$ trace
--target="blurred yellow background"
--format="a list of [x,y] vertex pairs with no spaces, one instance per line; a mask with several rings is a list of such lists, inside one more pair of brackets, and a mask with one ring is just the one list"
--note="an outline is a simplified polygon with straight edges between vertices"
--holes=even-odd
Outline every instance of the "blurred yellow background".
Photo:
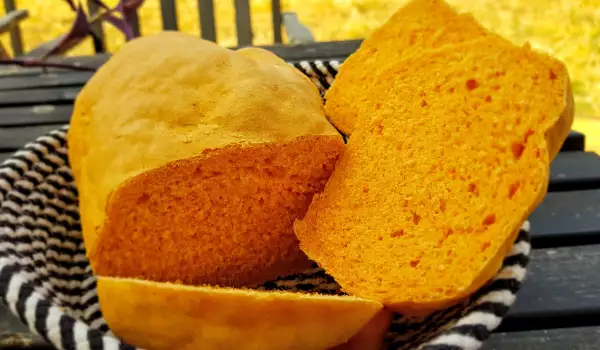
[[[572,78],[576,104],[576,118],[574,129],[586,133],[588,149],[600,152],[600,0],[446,0],[459,10],[471,12],[486,27],[501,34],[517,43],[528,41],[535,47],[544,50],[561,59],[567,64]],[[384,21],[399,7],[408,0],[282,0],[282,11],[296,11],[303,23],[310,27],[318,41],[338,40],[363,38]],[[17,8],[28,8],[30,16],[21,26],[25,51],[67,32],[74,14],[64,0],[17,0]],[[273,42],[272,33],[270,0],[250,0],[255,44],[269,44]],[[236,46],[236,35],[233,0],[215,1],[218,43],[225,46]],[[199,35],[199,16],[196,0],[176,0],[180,31]],[[141,35],[162,31],[159,0],[147,0],[140,11]],[[104,25],[107,46],[110,51],[116,51],[123,43],[123,36],[109,25]],[[72,55],[93,54],[91,40],[72,51]],[[5,47],[10,48],[8,34],[0,37]],[[108,5],[115,5],[119,0],[108,0]],[[4,6],[0,3],[0,13],[4,13]]]

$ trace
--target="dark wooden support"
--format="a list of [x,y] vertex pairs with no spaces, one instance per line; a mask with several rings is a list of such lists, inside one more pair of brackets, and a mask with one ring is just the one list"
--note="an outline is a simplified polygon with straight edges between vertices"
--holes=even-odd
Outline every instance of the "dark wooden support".
[[252,45],[253,40],[252,36],[251,19],[251,15],[250,11],[249,0],[234,0],[236,25],[237,30],[238,44],[239,47],[248,46]]
[[[93,33],[93,43],[94,49],[96,53],[101,53],[106,51],[106,47],[105,44],[103,27],[101,21],[96,23],[92,24],[91,29]],[[99,12],[99,8],[98,4],[91,0],[88,0],[87,2],[89,14],[90,12],[90,17]]]
[[214,0],[198,0],[198,4],[200,23],[201,38],[215,42],[217,41],[215,13],[214,8]]
[[177,17],[176,4],[175,0],[161,0],[160,2],[162,21],[164,31],[165,30],[178,30]]
[[282,29],[281,4],[281,0],[271,0],[272,14],[272,18],[273,32],[274,44],[278,44],[282,43]]
[[[18,24],[17,23],[9,29],[12,46],[13,56],[19,56],[23,54],[23,47],[21,34],[20,29]],[[7,14],[11,12],[16,10],[15,0],[4,0],[4,7]]]

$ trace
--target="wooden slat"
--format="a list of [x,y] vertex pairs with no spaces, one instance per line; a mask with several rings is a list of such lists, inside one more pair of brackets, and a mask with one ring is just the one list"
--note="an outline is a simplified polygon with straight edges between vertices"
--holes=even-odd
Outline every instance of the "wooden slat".
[[[509,311],[498,332],[570,327],[596,326],[600,324],[600,282],[598,266],[600,266],[600,245],[583,246],[533,250],[529,271],[520,291],[515,304]],[[571,205],[579,205],[575,201]]]
[[543,201],[530,216],[533,244],[535,248],[552,247],[585,244],[600,243],[600,189],[593,190],[562,192],[548,193]]
[[162,21],[164,31],[165,30],[178,30],[177,17],[176,4],[175,0],[161,0],[160,2]]
[[[23,54],[23,48],[21,34],[19,25],[18,24],[11,28],[10,33],[11,43],[13,51],[13,56],[18,56]],[[5,12],[8,13],[16,10],[15,0],[4,0],[4,4]]]
[[28,328],[21,322],[15,317],[1,317],[4,315],[8,315],[10,312],[4,303],[0,303],[0,318],[0,330],[9,330],[9,329],[13,332],[27,332]]
[[238,47],[248,46],[252,45],[252,40],[251,15],[250,11],[249,0],[234,0],[235,10],[236,25],[238,42]]
[[73,108],[73,106],[69,104],[70,105],[42,105],[23,107],[0,108],[0,127],[15,126],[30,126],[48,124],[68,123],[70,119]]
[[62,74],[52,73],[27,76],[5,77],[0,79],[0,91],[4,91],[37,88],[62,87],[69,86],[81,86],[87,83],[88,80],[93,76],[94,72],[71,72]]
[[0,152],[0,162],[2,162],[7,159],[14,155],[15,152],[13,151],[7,151],[3,152]]
[[63,126],[65,124],[51,124],[47,125],[40,125],[12,128],[0,128],[0,152],[10,152],[22,147],[27,143],[33,141],[38,137]]
[[[257,46],[274,53],[285,60],[292,62],[317,59],[322,60],[344,60],[347,56],[355,51],[359,47],[361,40],[322,42],[292,46],[280,45]],[[107,61],[110,55],[105,53],[93,56],[75,56],[53,57],[49,61],[67,63],[79,63],[86,66],[99,67]],[[0,66],[0,77],[10,75],[10,76],[39,74],[43,71],[39,68],[31,67],[27,68],[12,66]],[[54,72],[70,72],[63,69],[50,68],[49,71]]]
[[[101,53],[106,51],[105,46],[104,33],[101,21],[96,23],[92,24],[91,29],[94,34],[93,41],[94,48],[96,53]],[[99,12],[99,7],[97,3],[91,0],[88,0],[87,3],[89,12],[91,18],[95,14]]]
[[[83,66],[94,68],[98,68],[104,64],[109,58],[111,54],[105,53],[89,56],[52,56],[47,59],[48,62],[76,64]],[[3,65],[0,68],[0,85],[2,79],[10,77],[26,76],[39,75],[43,73],[42,69],[38,67],[26,67]],[[47,68],[47,72],[66,74],[73,73],[74,70],[57,68]]]
[[[34,341],[29,345],[21,345],[15,344],[4,346],[3,347],[0,341],[0,349],[5,350],[56,350],[56,348],[50,345],[42,339],[39,340],[44,342],[42,343],[38,343]],[[24,341],[28,341],[28,340],[31,335],[28,334]],[[11,343],[13,339],[9,339],[7,342]],[[22,339],[23,335],[17,335]]]
[[[44,42],[30,50],[20,57],[38,59],[41,57],[44,57],[49,54],[60,41],[61,41],[62,37],[57,37],[57,38]],[[71,49],[79,45],[79,43],[74,45]]]
[[560,152],[551,165],[551,171],[549,191],[553,192],[562,191],[568,191],[590,189],[600,188],[600,156],[592,152]]
[[[42,350],[53,350],[42,337],[32,334],[26,326],[16,317],[9,310],[3,303],[0,303],[0,349],[7,350],[13,349]],[[14,335],[15,333],[20,335],[17,340],[15,337],[10,337],[10,335]]]
[[214,0],[198,0],[198,4],[200,23],[200,27],[201,37],[207,40],[215,42],[217,41],[215,21]]
[[274,44],[278,44],[282,43],[282,29],[281,4],[281,0],[271,0],[272,14],[272,21],[274,37]]
[[347,41],[343,41],[321,42],[295,45],[293,46],[280,45],[270,46],[260,46],[291,62],[307,60],[338,60],[342,61],[359,48],[362,40],[349,40]]
[[0,107],[4,108],[5,107],[28,105],[72,103],[81,89],[81,87],[65,87],[63,88],[39,89],[6,91],[0,91]]
[[594,326],[590,327],[570,328],[519,332],[499,333],[493,334],[484,344],[480,350],[566,350],[570,349],[585,350],[595,350],[600,349],[600,326]]

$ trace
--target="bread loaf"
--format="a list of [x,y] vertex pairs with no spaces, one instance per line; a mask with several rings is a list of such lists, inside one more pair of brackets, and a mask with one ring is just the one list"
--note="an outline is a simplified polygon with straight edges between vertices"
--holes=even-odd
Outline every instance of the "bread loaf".
[[[291,274],[313,264],[300,250],[292,226],[293,220],[304,214],[314,193],[322,190],[344,146],[341,137],[326,120],[317,88],[304,76],[272,53],[258,49],[244,49],[234,52],[185,34],[167,32],[127,42],[91,79],[77,98],[68,136],[70,162],[78,189],[84,241],[96,277],[101,313],[114,334],[130,344],[153,350],[190,349],[324,350],[343,344],[353,345],[356,337],[365,344],[364,329],[382,308],[381,303],[355,297],[252,290],[247,288],[231,288],[258,284],[276,276]],[[367,338],[373,345],[382,342],[369,326]]]
[[346,149],[324,191],[315,196],[305,217],[295,223],[295,230],[303,250],[337,280],[347,293],[383,303],[396,311],[419,314],[448,306],[476,291],[498,271],[523,222],[545,196],[549,179],[549,165],[567,135],[573,120],[573,109],[567,69],[560,61],[534,51],[527,45],[520,48],[494,36],[442,48],[412,58],[381,73],[370,90],[362,91],[374,105],[357,101],[355,107],[363,109]]
[[314,193],[322,189],[344,147],[343,139],[325,118],[319,92],[309,79],[275,55],[255,48],[232,51],[184,33],[167,32],[133,40],[115,54],[88,82],[77,98],[68,136],[70,161],[78,189],[83,233],[89,258],[95,274],[104,276],[142,278],[147,280],[228,286],[241,286],[304,270],[312,264],[300,250],[292,228],[293,220],[305,213]]
[[346,135],[351,135],[357,116],[362,112],[358,109],[363,105],[379,103],[379,100],[371,100],[363,93],[376,87],[378,81],[376,76],[390,67],[398,65],[404,60],[419,55],[424,51],[488,36],[498,36],[489,32],[468,13],[458,13],[442,0],[412,0],[393,14],[384,24],[376,29],[368,38],[363,41],[359,49],[347,58],[341,66],[339,73],[325,96],[326,100],[325,108],[327,116],[334,125]]

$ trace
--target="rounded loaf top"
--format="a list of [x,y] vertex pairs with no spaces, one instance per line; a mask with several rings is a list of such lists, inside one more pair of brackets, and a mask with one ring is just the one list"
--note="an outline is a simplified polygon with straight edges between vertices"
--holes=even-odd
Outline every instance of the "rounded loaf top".
[[81,91],[76,100],[68,135],[70,162],[80,195],[84,237],[92,244],[90,232],[97,232],[105,218],[105,205],[110,194],[127,179],[174,161],[196,156],[209,149],[221,148],[234,144],[243,145],[288,141],[302,135],[329,135],[341,137],[325,117],[320,94],[314,84],[295,68],[270,52],[256,48],[247,48],[234,51],[180,32],[165,32],[129,41],[102,66]]
[[140,172],[173,160],[195,156],[205,149],[222,147],[234,143],[256,143],[288,140],[300,135],[334,135],[338,132],[325,120],[321,99],[317,88],[308,78],[274,54],[258,48],[249,48],[233,51],[181,32],[164,32],[131,41],[119,51],[90,79],[77,98],[71,124],[70,141],[76,144],[74,171],[80,170],[77,158],[83,158],[89,150],[84,144],[94,144],[94,161],[102,168],[109,166],[113,172]]

